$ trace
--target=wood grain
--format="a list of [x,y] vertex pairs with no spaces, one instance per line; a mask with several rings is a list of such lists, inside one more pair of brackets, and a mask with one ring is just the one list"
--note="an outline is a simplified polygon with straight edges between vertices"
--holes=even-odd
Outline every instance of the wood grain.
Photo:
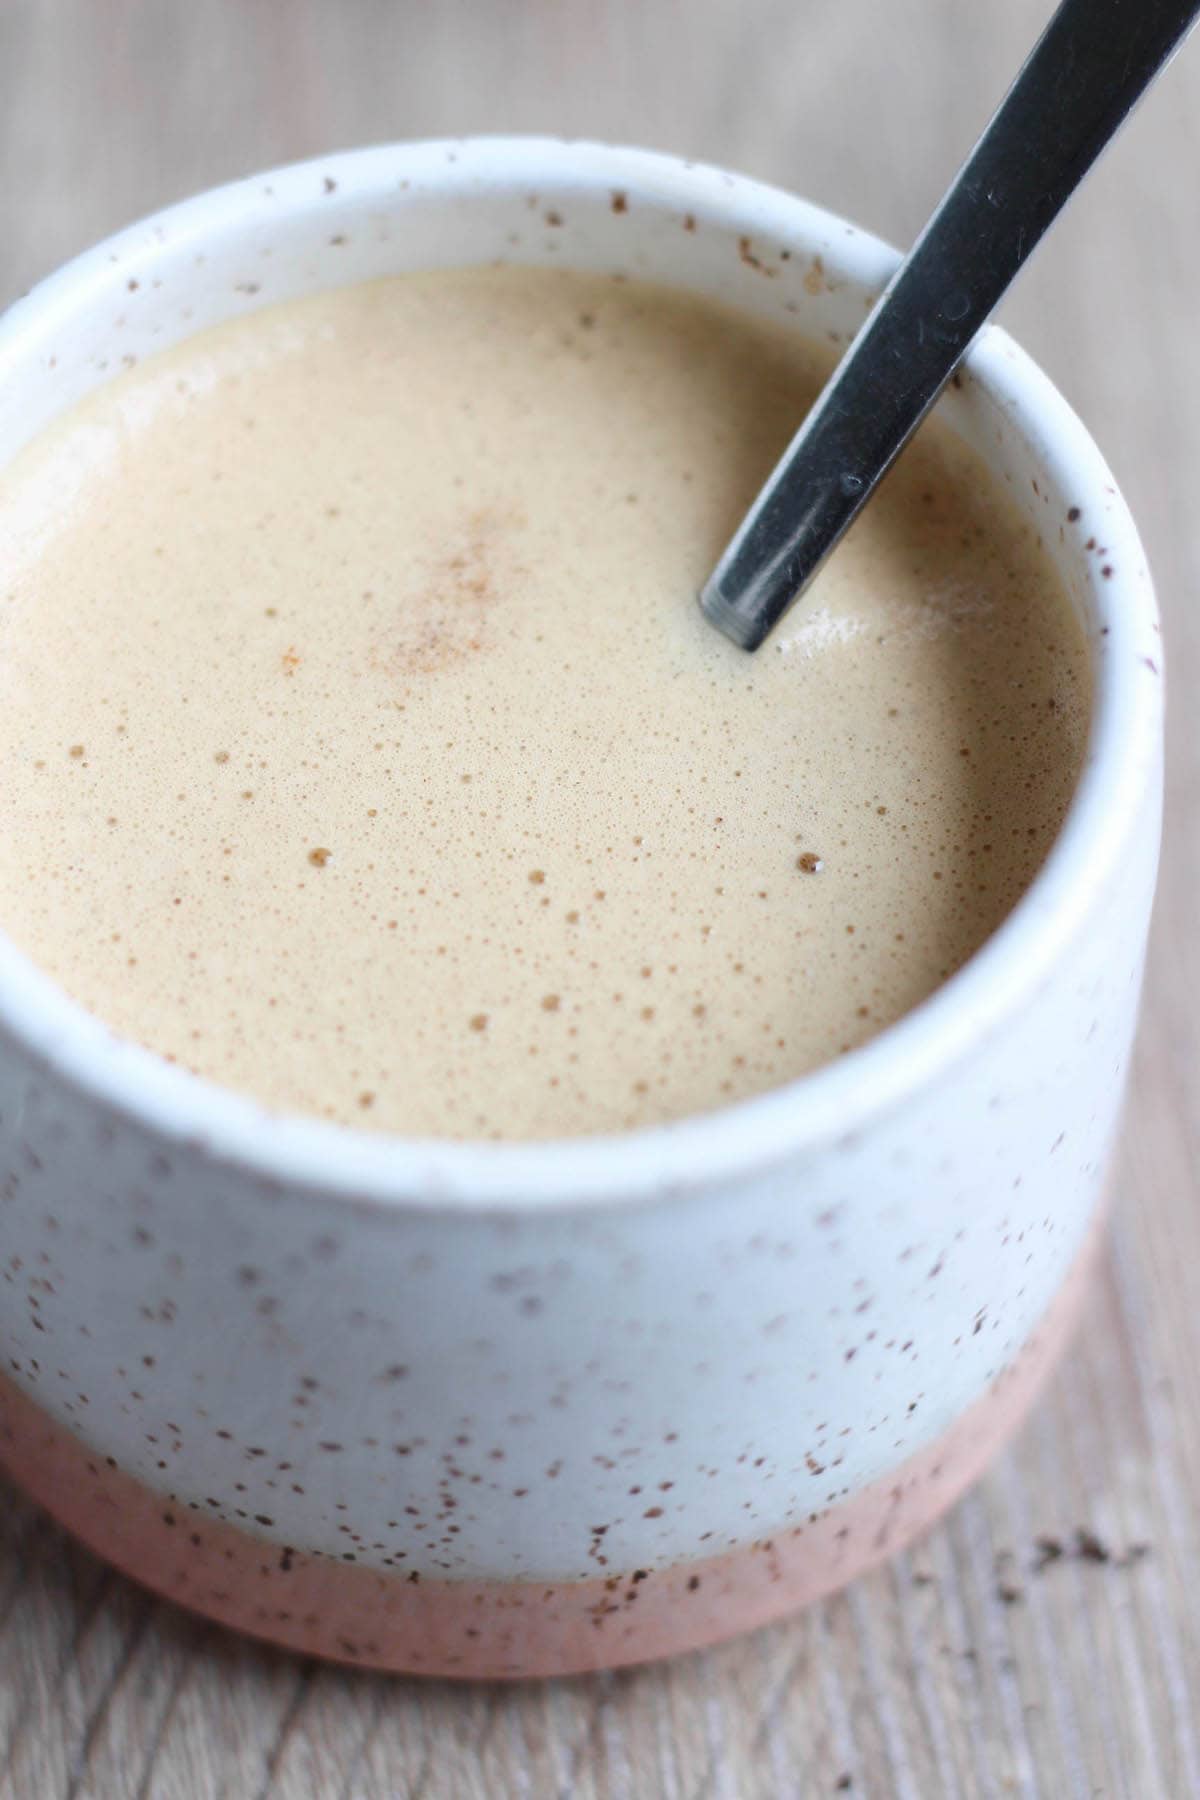
[[[5,1493],[0,1525],[0,1795],[7,1800],[541,1800],[806,1800],[810,1797],[1194,1796],[1200,1783],[1200,1315],[1191,1290],[1200,1262],[1200,741],[1192,696],[1200,692],[1200,540],[1192,527],[1200,481],[1200,359],[1193,325],[1200,264],[1200,44],[1182,57],[1041,253],[1007,308],[1007,321],[1054,375],[1104,444],[1142,522],[1166,612],[1172,688],[1166,853],[1142,1035],[1119,1168],[1111,1255],[1075,1347],[1020,1440],[966,1502],[918,1549],[808,1616],[716,1651],[636,1673],[511,1689],[407,1683],[311,1665],[232,1638],[152,1600],[74,1547],[16,1494]],[[639,141],[707,157],[792,185],[900,241],[910,238],[1037,30],[1049,0],[751,0],[737,8],[716,0],[205,0],[2,0],[0,21],[0,299],[127,218],[216,180],[338,144],[445,132],[527,129]]]

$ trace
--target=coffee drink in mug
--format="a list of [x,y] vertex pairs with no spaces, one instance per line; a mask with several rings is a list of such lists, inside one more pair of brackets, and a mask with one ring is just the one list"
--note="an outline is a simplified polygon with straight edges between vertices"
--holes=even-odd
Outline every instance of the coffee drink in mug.
[[708,1110],[791,1080],[873,1037],[960,967],[1017,902],[1061,825],[1082,761],[1090,695],[1084,639],[1049,556],[983,461],[935,425],[911,451],[800,609],[755,658],[724,644],[693,605],[703,574],[809,404],[828,358],[800,333],[682,291],[554,269],[437,272],[346,288],[232,321],[126,373],[58,423],[0,477],[0,771],[17,852],[0,866],[0,924],[73,995],[125,1036],[271,1106],[406,1135],[533,1139],[633,1128]]

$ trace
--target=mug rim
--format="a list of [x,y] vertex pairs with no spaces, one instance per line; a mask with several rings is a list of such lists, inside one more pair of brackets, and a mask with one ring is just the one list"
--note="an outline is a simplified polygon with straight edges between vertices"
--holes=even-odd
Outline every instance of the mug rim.
[[[1135,523],[1099,450],[1078,417],[1038,366],[1001,329],[989,325],[972,346],[964,368],[1032,442],[1036,459],[1092,520],[1103,506],[1108,575],[1080,548],[1079,559],[1104,637],[1104,652],[1094,651],[1092,713],[1086,759],[1062,825],[1042,866],[1012,911],[960,969],[923,1001],[864,1045],[780,1087],[717,1109],[637,1131],[549,1140],[502,1142],[405,1138],[271,1111],[244,1094],[178,1068],[115,1032],[75,1001],[0,932],[0,1028],[38,1062],[156,1138],[179,1142],[266,1180],[383,1208],[558,1209],[659,1198],[748,1176],[836,1141],[848,1143],[1011,1019],[1046,979],[1098,900],[1146,791],[1162,737],[1161,653],[1153,588]],[[204,191],[127,228],[67,262],[0,316],[0,373],[58,318],[104,299],[132,261],[149,262],[164,249],[309,206],[331,180],[352,200],[395,195],[398,175],[407,175],[414,194],[478,188],[625,192],[662,209],[698,211],[720,228],[771,232],[787,245],[820,251],[837,275],[881,289],[898,263],[898,253],[875,236],[783,189],[659,152],[543,137],[477,137],[383,144],[309,159]]]

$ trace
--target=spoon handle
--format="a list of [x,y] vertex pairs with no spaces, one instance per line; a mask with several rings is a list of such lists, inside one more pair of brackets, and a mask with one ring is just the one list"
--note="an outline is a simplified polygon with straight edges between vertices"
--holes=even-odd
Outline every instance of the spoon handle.
[[700,603],[709,620],[743,648],[756,650],[832,550],[945,385],[971,342],[1070,195],[1200,14],[1200,0],[1063,0],[974,150],[857,336],[703,588]]

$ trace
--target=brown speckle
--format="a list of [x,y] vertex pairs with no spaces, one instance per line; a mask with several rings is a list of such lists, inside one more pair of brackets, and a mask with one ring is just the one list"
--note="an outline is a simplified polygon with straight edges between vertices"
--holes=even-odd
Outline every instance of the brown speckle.
[[743,264],[766,276],[774,276],[776,271],[765,264],[754,251],[752,245],[752,240],[748,235],[743,235],[738,239],[739,256]]
[[308,851],[308,860],[311,865],[318,868],[324,868],[329,861],[332,854],[330,848],[319,846]]
[[1076,1553],[1081,1560],[1099,1564],[1108,1563],[1111,1559],[1111,1553],[1108,1547],[1093,1531],[1086,1527],[1078,1527],[1075,1534],[1075,1545]]
[[622,190],[613,190],[610,202],[611,209],[614,214],[625,214],[628,209],[628,198],[626,192]]

